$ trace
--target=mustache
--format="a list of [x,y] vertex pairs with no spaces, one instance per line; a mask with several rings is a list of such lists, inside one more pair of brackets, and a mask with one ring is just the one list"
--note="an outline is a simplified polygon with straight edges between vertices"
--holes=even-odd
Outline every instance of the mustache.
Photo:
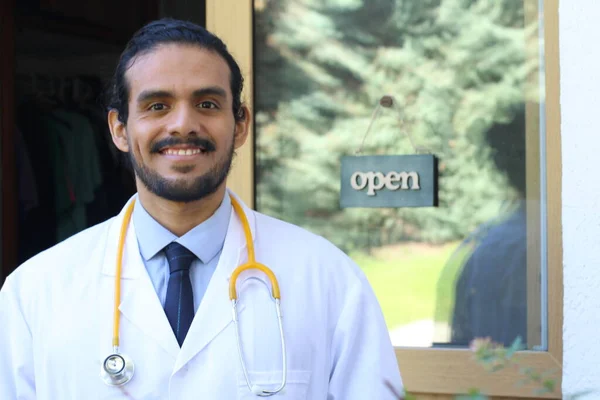
[[179,145],[186,146],[196,147],[200,147],[204,148],[206,152],[215,151],[216,147],[214,143],[208,139],[197,137],[192,137],[187,139],[183,139],[175,137],[169,137],[156,142],[151,146],[151,153],[159,153],[163,149],[167,147],[171,147]]

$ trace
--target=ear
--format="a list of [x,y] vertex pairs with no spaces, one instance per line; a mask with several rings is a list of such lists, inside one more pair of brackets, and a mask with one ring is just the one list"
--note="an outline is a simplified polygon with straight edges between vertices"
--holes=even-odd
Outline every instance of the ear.
[[234,146],[236,150],[243,145],[246,141],[249,133],[250,123],[251,122],[250,111],[246,105],[241,105],[240,112],[242,116],[235,124],[234,141]]
[[108,122],[113,142],[118,149],[123,152],[129,152],[129,145],[127,139],[127,133],[125,124],[118,119],[118,110],[113,109],[108,112]]

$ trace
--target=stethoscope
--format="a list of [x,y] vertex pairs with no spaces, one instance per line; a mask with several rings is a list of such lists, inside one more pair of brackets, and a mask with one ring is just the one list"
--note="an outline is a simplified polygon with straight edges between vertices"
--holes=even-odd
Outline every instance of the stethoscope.
[[[248,388],[253,393],[258,396],[265,397],[277,394],[286,386],[286,349],[283,330],[280,302],[280,292],[278,282],[274,274],[268,267],[255,261],[255,254],[251,231],[246,215],[239,203],[231,194],[231,201],[234,209],[241,221],[246,241],[248,256],[248,262],[239,266],[233,271],[229,283],[229,296],[232,304],[233,320],[236,326],[236,340],[240,361]],[[240,273],[250,269],[257,269],[263,272],[269,278],[272,287],[271,293],[275,303],[281,340],[282,360],[282,378],[281,383],[275,390],[267,390],[253,384],[249,378],[241,344],[238,314],[237,308],[238,298],[236,283]],[[118,245],[116,265],[113,331],[113,353],[106,357],[102,365],[100,374],[103,381],[110,386],[122,386],[131,380],[134,374],[134,363],[130,357],[119,352],[119,336],[120,314],[119,309],[121,289],[121,273],[125,241],[127,230],[135,204],[135,198],[126,209],[121,227]]]

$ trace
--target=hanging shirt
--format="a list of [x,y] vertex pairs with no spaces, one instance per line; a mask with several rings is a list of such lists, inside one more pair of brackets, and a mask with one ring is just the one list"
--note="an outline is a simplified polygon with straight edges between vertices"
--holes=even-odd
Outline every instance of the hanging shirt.
[[54,168],[56,172],[57,188],[62,184],[66,184],[66,190],[56,190],[55,203],[57,218],[57,241],[61,241],[88,227],[85,211],[86,205],[92,202],[96,191],[102,182],[101,168],[98,157],[98,150],[94,136],[94,131],[88,119],[84,116],[77,113],[56,108],[52,113],[52,118],[48,118],[48,128],[58,137],[59,147],[54,150],[59,153],[54,156],[55,163]]

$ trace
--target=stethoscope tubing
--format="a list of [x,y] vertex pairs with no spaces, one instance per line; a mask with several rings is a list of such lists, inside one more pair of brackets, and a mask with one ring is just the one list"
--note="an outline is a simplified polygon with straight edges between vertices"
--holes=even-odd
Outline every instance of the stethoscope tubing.
[[[281,391],[286,386],[287,364],[285,338],[282,319],[280,289],[275,274],[266,266],[256,262],[253,242],[250,227],[244,211],[234,196],[230,195],[232,205],[241,221],[245,236],[248,254],[248,262],[237,267],[233,272],[230,279],[229,295],[232,306],[232,317],[235,325],[236,339],[240,361],[249,390],[258,396],[265,397],[273,395]],[[274,299],[281,341],[282,361],[282,381],[278,388],[273,390],[262,389],[252,383],[248,373],[241,344],[238,312],[237,311],[238,295],[236,286],[239,275],[248,269],[257,269],[263,272],[269,279],[271,283],[271,294]],[[131,380],[135,371],[133,361],[127,355],[120,353],[120,311],[121,283],[124,249],[127,233],[135,203],[134,198],[126,209],[121,226],[118,245],[114,288],[115,286],[113,316],[113,337],[112,341],[113,353],[104,360],[101,369],[101,378],[108,386],[122,386]],[[111,368],[111,363],[119,363],[119,368]]]

